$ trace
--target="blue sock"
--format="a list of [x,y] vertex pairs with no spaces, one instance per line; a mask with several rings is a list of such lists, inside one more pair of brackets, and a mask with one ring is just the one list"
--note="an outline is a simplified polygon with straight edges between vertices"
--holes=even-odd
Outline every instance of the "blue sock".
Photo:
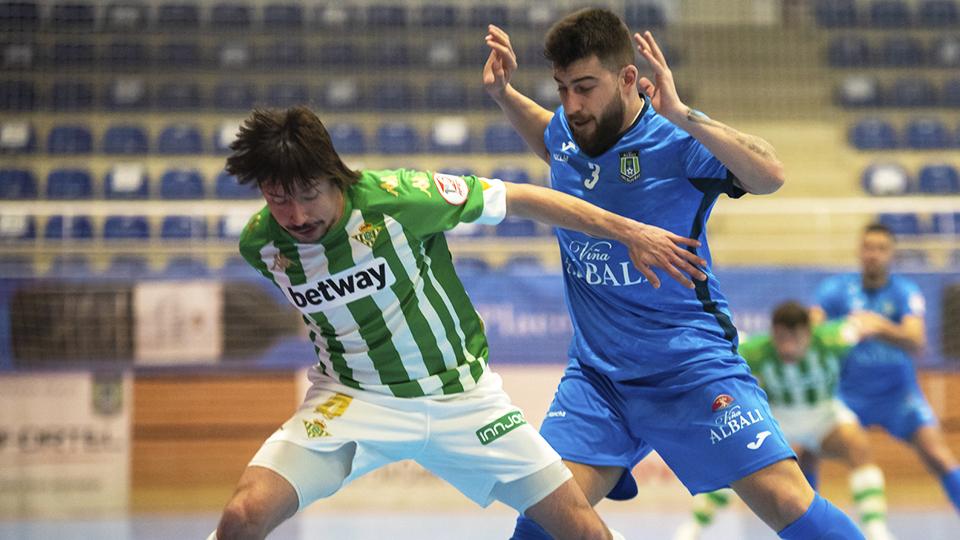
[[960,466],[947,473],[941,477],[941,482],[950,500],[955,508],[960,512]]
[[517,518],[516,526],[513,534],[509,540],[552,540],[551,535],[546,532],[542,527],[533,520],[521,515]]
[[822,498],[819,494],[815,494],[815,498],[808,509],[802,516],[782,530],[777,533],[779,537],[786,540],[864,540],[864,536],[850,518],[828,501]]
[[808,469],[802,469],[803,474],[810,485],[815,491],[818,490],[819,474],[818,476],[819,467],[812,467]]

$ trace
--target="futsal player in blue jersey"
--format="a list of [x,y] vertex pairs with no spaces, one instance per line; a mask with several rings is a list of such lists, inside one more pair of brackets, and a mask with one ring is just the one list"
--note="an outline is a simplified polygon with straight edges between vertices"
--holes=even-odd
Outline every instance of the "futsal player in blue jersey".
[[[631,468],[655,449],[692,493],[707,492],[729,485],[764,522],[786,539],[862,539],[862,534],[845,514],[815,493],[803,477],[792,452],[744,360],[737,353],[737,336],[726,301],[712,273],[704,225],[719,195],[737,198],[747,193],[764,194],[776,191],[784,181],[783,169],[766,140],[739,132],[683,104],[678,95],[664,56],[650,33],[633,35],[640,53],[652,68],[655,81],[639,77],[629,30],[613,12],[601,9],[584,9],[564,17],[547,32],[544,55],[552,62],[562,106],[551,113],[516,90],[509,82],[518,65],[507,33],[491,24],[486,40],[491,52],[484,69],[484,86],[534,152],[550,165],[552,187],[623,215],[699,241],[698,255],[705,261],[700,272],[681,274],[677,269],[648,277],[633,269],[624,246],[558,228],[566,297],[574,329],[569,363],[540,432],[562,455],[592,505],[604,498],[625,499],[637,494]],[[533,521],[519,517],[514,539],[549,538]]]
[[841,372],[839,388],[840,397],[859,417],[864,426],[876,425],[913,447],[927,467],[939,478],[952,504],[960,511],[960,465],[948,446],[934,414],[918,384],[912,358],[925,347],[924,299],[917,285],[906,277],[891,273],[890,268],[895,252],[895,238],[890,229],[880,223],[866,226],[861,239],[860,252],[861,272],[834,276],[824,281],[818,289],[812,316],[814,320],[846,318],[858,326],[860,335],[869,337],[848,353]]

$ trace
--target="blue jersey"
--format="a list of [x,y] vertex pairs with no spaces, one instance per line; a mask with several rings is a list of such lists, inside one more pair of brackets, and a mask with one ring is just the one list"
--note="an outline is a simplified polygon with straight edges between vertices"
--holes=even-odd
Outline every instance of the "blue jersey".
[[[734,198],[746,193],[734,185],[733,178],[724,165],[693,137],[656,113],[646,100],[636,121],[614,146],[600,156],[588,156],[576,145],[562,107],[557,110],[545,132],[545,143],[550,156],[552,187],[615,213],[701,241],[698,254],[708,261],[706,283],[698,282],[695,290],[687,289],[658,269],[662,288],[654,289],[632,263],[625,245],[564,229],[556,229],[564,272],[565,294],[574,329],[570,356],[618,381],[687,371],[704,359],[721,360],[715,365],[718,375],[727,365],[742,369],[744,363],[736,354],[737,334],[731,320],[727,303],[710,268],[705,226],[715,201],[722,192]],[[709,376],[700,364],[697,377]]]
[[[829,319],[842,318],[854,311],[866,310],[880,314],[897,324],[906,316],[923,316],[925,309],[924,299],[918,287],[913,281],[898,275],[891,275],[887,283],[880,289],[864,289],[861,274],[854,273],[835,276],[824,281],[817,291],[816,302],[824,311]],[[849,352],[844,362],[840,384],[840,392],[845,398],[891,395],[916,388],[916,376],[911,357],[905,350],[881,339],[872,338],[864,340]]]

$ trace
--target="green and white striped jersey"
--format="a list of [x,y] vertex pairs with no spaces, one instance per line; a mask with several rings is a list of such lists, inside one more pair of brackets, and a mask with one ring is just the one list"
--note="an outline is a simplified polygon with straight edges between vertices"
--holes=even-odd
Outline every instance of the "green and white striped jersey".
[[813,329],[811,343],[805,356],[797,362],[788,363],[779,358],[771,337],[765,334],[751,338],[740,344],[739,352],[747,361],[753,373],[768,396],[769,404],[776,406],[812,406],[834,397],[837,389],[841,360],[845,354],[857,342],[849,327],[841,321],[819,325]]
[[289,301],[301,312],[318,357],[317,371],[353,388],[401,397],[433,396],[458,393],[475,386],[485,369],[488,346],[482,323],[454,269],[443,232],[462,222],[495,224],[503,219],[506,208],[506,189],[501,181],[408,170],[363,171],[360,181],[346,190],[343,215],[316,244],[300,244],[276,222],[266,206],[250,219],[240,238],[240,251],[244,258],[281,290]]

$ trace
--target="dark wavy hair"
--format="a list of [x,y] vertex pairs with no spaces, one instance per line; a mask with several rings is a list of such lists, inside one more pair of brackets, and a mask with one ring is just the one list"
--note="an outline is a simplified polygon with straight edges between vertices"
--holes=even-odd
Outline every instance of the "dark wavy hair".
[[288,194],[294,193],[295,188],[308,189],[324,178],[331,180],[342,190],[357,182],[361,174],[347,167],[335,150],[329,134],[323,124],[313,111],[305,107],[294,107],[285,110],[267,109],[255,109],[241,126],[238,136],[230,145],[232,153],[227,159],[225,170],[236,177],[240,185],[256,182],[259,187],[266,183],[278,185]]
[[624,22],[614,13],[606,9],[596,8],[585,8],[570,14],[555,23],[549,30],[545,38],[544,55],[556,68],[565,68],[574,62],[595,55],[608,70],[617,71],[635,62],[635,51],[630,33]]
[[796,301],[790,300],[780,304],[774,309],[772,317],[772,326],[781,326],[791,330],[799,328],[807,328],[811,326],[810,315],[806,306]]

